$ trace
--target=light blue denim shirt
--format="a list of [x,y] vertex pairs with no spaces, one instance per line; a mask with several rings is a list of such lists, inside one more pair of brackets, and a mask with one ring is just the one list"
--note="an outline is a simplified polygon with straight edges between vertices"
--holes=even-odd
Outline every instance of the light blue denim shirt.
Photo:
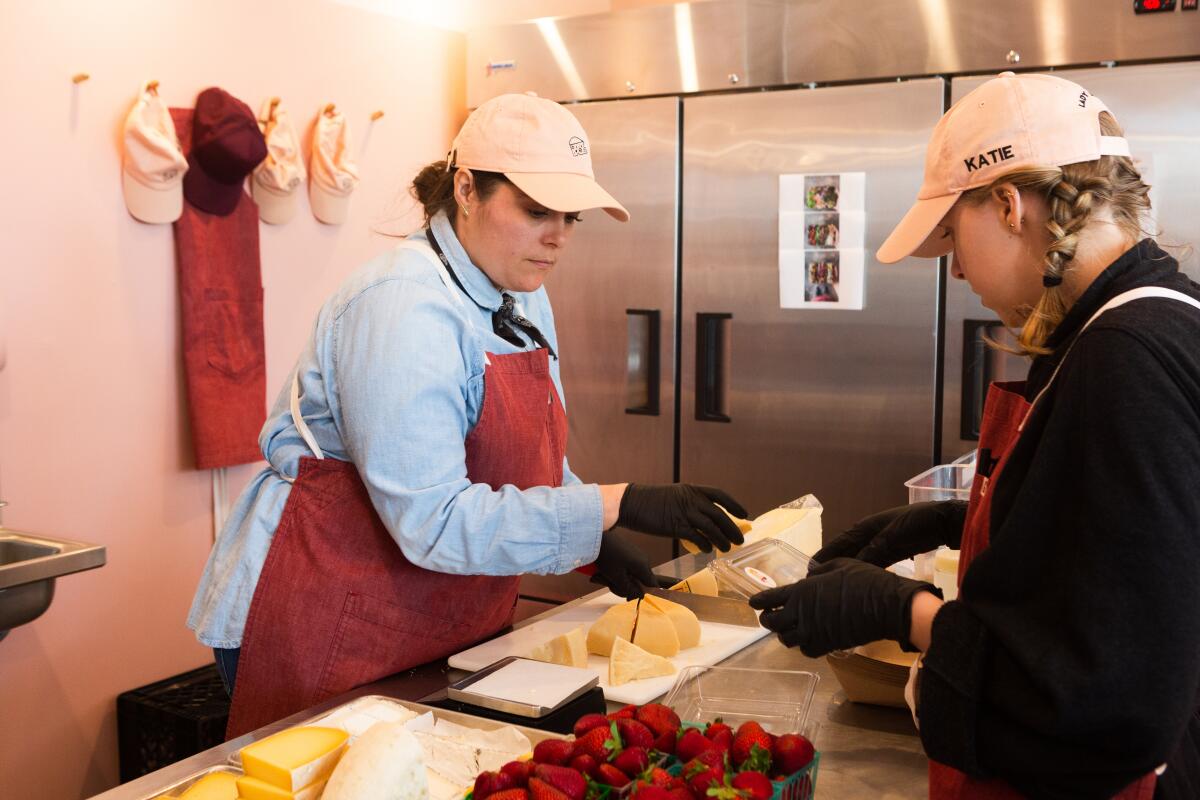
[[[520,490],[509,484],[497,491],[467,478],[464,441],[478,421],[483,406],[485,353],[505,354],[521,350],[492,332],[491,313],[500,307],[500,292],[470,260],[445,216],[438,214],[430,226],[469,296],[444,283],[436,267],[419,253],[402,247],[373,259],[350,276],[319,311],[311,339],[297,362],[301,414],[325,456],[355,462],[377,512],[407,559],[424,568],[445,573],[502,575],[564,573],[597,557],[602,529],[602,504],[598,485],[581,483],[564,461],[563,487]],[[313,455],[294,425],[289,408],[290,374],[260,434],[261,449],[270,466],[257,475],[240,495],[208,560],[187,620],[202,644],[219,648],[239,647],[256,584],[302,457]],[[544,288],[532,293],[511,293],[558,353],[551,308]],[[558,396],[563,397],[557,360],[549,359]],[[424,231],[408,237],[424,242]]]

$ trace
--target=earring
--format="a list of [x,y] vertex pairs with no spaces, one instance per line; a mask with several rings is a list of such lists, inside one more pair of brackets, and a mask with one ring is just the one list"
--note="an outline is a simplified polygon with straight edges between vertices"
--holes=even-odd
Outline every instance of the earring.
[[1015,227],[1014,223],[1009,222],[1008,225],[1009,228],[1013,228]]
[[464,217],[469,217],[469,212],[467,208],[464,204],[460,204],[459,206],[463,213]]

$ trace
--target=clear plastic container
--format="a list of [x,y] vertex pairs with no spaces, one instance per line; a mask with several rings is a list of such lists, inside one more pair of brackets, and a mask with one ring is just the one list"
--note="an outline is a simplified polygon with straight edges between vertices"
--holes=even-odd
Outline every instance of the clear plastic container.
[[[909,503],[946,500],[969,500],[971,488],[975,474],[976,451],[972,450],[956,459],[952,463],[936,466],[906,481],[905,485],[909,493]],[[919,580],[934,582],[936,577],[934,550],[927,553],[919,554],[913,558],[913,577]]]
[[684,722],[703,723],[719,718],[736,729],[742,722],[756,720],[768,731],[777,735],[793,732],[803,733],[815,742],[815,731],[808,719],[815,690],[821,677],[813,672],[701,666],[693,666],[682,669],[663,702],[672,708]]
[[810,558],[787,543],[777,539],[764,539],[745,546],[725,557],[713,560],[708,567],[715,575],[719,595],[745,599],[763,590],[790,584],[807,577]]

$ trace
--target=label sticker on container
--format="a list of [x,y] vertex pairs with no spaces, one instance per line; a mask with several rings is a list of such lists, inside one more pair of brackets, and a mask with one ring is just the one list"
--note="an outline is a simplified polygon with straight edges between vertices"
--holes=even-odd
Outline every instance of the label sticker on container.
[[753,581],[767,588],[777,588],[777,584],[775,580],[765,573],[753,567],[745,567],[744,571]]

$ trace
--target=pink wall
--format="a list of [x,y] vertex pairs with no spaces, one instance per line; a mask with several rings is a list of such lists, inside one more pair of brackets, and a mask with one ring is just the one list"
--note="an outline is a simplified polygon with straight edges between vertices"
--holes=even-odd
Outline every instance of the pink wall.
[[[10,528],[102,543],[108,547],[107,567],[62,579],[48,613],[0,641],[0,797],[56,800],[89,796],[117,784],[115,698],[119,693],[209,662],[210,657],[183,623],[211,542],[210,474],[192,470],[182,379],[172,227],[138,224],[124,210],[120,187],[119,129],[142,79],[156,78],[169,105],[189,105],[201,89],[218,84],[257,109],[263,98],[278,94],[306,127],[321,104],[331,100],[349,115],[363,178],[344,227],[323,227],[304,210],[288,226],[261,226],[269,400],[283,383],[324,296],[356,265],[390,245],[371,226],[394,217],[403,231],[418,222],[403,188],[419,166],[442,155],[464,114],[463,36],[325,0],[171,0],[109,0],[103,3],[40,0],[0,3],[0,159],[0,346],[7,350],[7,364],[0,373],[0,496],[10,502],[3,519]],[[231,469],[230,491],[236,493],[257,467]],[[79,71],[93,76],[76,88],[69,78]],[[371,125],[369,115],[378,108],[387,116]]]

